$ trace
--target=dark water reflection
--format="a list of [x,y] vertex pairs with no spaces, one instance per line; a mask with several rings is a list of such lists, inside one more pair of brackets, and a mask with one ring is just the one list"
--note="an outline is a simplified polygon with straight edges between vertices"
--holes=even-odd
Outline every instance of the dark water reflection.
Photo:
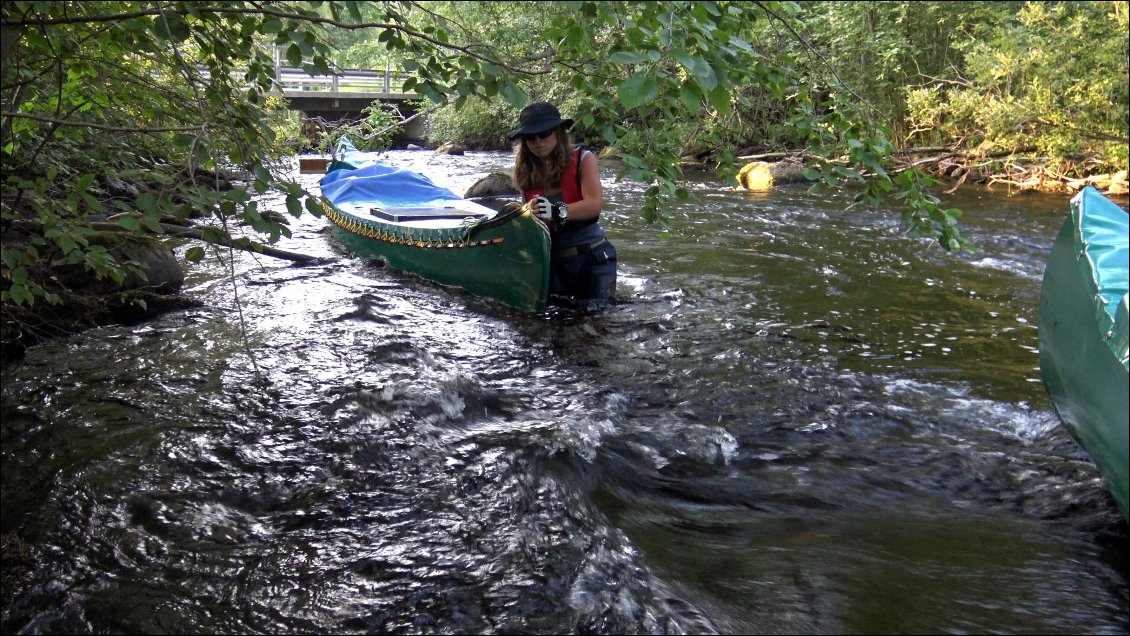
[[[637,218],[641,188],[612,180],[608,169],[606,225],[621,255],[619,305],[602,315],[528,317],[339,253],[318,219],[296,220],[288,249],[338,258],[332,265],[302,268],[241,255],[239,292],[255,366],[241,341],[231,283],[215,265],[193,273],[190,292],[203,305],[138,326],[111,326],[34,348],[23,364],[3,371],[3,632],[664,633],[1126,633],[1128,626],[1126,527],[1093,465],[1057,422],[1038,377],[1036,310],[1043,262],[1066,209],[1065,198],[964,191],[956,201],[978,253],[948,254],[902,237],[892,213],[843,210],[851,193],[810,196],[803,188],[744,194],[703,178],[694,185],[700,200],[671,211],[678,233],[667,241]],[[461,192],[485,172],[507,166],[507,156],[487,153],[455,157],[397,151],[389,157]]]

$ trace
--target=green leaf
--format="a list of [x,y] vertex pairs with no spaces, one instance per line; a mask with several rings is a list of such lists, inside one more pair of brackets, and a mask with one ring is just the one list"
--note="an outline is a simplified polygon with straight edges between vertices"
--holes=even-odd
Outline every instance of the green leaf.
[[207,166],[211,164],[211,154],[205,144],[197,144],[194,151],[194,156],[195,160],[199,166]]
[[723,86],[717,86],[714,90],[710,92],[709,98],[711,103],[721,116],[728,116],[732,111],[731,96],[730,91]]
[[305,200],[305,207],[310,213],[316,217],[320,217],[324,215],[325,211],[324,203],[313,197],[307,197]]
[[587,40],[587,31],[579,25],[573,24],[568,30],[564,39],[570,46],[577,47]]
[[202,260],[205,254],[204,249],[199,246],[194,246],[186,250],[184,257],[187,261],[194,262],[198,262]]
[[136,202],[137,209],[144,212],[153,209],[156,204],[156,198],[151,192],[145,192],[138,195]]
[[697,110],[701,105],[703,95],[697,84],[690,82],[684,82],[680,89],[680,99],[687,108],[693,111]]
[[159,221],[162,212],[158,209],[155,209],[146,214],[144,218],[144,225],[151,231],[158,234],[164,233],[164,229],[160,226]]
[[291,44],[286,51],[286,58],[289,64],[294,67],[299,67],[302,63],[302,53],[300,48],[296,44]]
[[704,60],[692,55],[684,50],[676,49],[670,53],[695,79],[701,87],[704,93],[710,93],[718,84],[718,78],[713,68]]
[[56,238],[56,242],[65,255],[75,251],[77,244],[71,237],[65,234],[62,234]]
[[636,75],[620,84],[618,88],[618,97],[625,108],[633,109],[651,102],[658,96],[658,86],[654,78],[643,75]]
[[647,55],[629,51],[619,51],[609,56],[608,61],[615,64],[640,64],[648,61]]
[[75,183],[75,190],[80,193],[85,192],[93,182],[95,178],[95,174],[91,173],[88,173],[81,176]]
[[206,227],[201,231],[202,239],[206,242],[214,244],[222,244],[227,236],[225,232],[218,228],[212,227]]
[[155,28],[159,37],[175,42],[181,42],[188,38],[190,34],[190,30],[187,24],[179,14],[171,11],[167,11],[162,14],[163,19],[158,19],[155,24]]
[[13,302],[17,305],[22,305],[26,303],[29,307],[34,304],[34,297],[25,285],[13,283],[8,291],[6,292],[11,300]]
[[503,84],[500,90],[514,108],[521,108],[526,104],[527,97],[524,91],[518,86],[511,84]]
[[88,193],[83,193],[83,200],[86,204],[88,208],[95,212],[101,212],[103,208],[102,202],[92,195]]
[[138,219],[132,216],[125,216],[117,219],[117,223],[122,227],[132,232],[137,233],[141,231],[141,225]]
[[302,212],[302,206],[298,198],[293,194],[289,194],[286,198],[286,207],[291,215],[296,218],[301,216]]

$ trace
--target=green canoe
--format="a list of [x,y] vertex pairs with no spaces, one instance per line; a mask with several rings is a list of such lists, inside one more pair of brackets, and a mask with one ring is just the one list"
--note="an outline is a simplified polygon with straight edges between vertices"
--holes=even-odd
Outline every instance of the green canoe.
[[364,156],[372,153],[337,153],[320,185],[335,236],[355,254],[382,260],[394,268],[501,303],[521,311],[539,312],[545,309],[549,283],[550,238],[546,225],[514,204],[500,212],[458,196],[414,172],[382,164]]
[[1040,298],[1039,337],[1040,366],[1045,386],[1061,420],[1097,464],[1124,516],[1130,519],[1128,508],[1128,468],[1130,464],[1128,434],[1128,386],[1128,262],[1130,229],[1127,213],[1089,185],[1071,200],[1071,210],[1058,235],[1046,265]]

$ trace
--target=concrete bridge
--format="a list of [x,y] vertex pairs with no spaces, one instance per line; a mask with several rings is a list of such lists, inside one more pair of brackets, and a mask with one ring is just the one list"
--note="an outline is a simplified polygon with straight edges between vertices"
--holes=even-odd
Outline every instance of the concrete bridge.
[[[277,84],[272,92],[285,98],[289,109],[301,112],[305,131],[307,122],[337,122],[345,120],[356,121],[363,117],[362,110],[377,101],[394,105],[403,120],[417,113],[414,101],[420,99],[420,94],[403,91],[403,82],[410,76],[387,71],[344,69],[332,75],[311,76],[302,69],[276,65]],[[410,121],[396,139],[403,141],[421,140],[424,136],[423,117]]]

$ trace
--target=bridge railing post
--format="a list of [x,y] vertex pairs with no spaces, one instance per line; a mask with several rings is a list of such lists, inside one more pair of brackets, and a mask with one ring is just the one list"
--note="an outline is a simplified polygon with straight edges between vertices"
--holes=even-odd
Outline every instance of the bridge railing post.
[[281,92],[283,88],[282,83],[282,70],[280,48],[277,44],[274,48],[273,56],[274,60],[275,86],[272,88]]

